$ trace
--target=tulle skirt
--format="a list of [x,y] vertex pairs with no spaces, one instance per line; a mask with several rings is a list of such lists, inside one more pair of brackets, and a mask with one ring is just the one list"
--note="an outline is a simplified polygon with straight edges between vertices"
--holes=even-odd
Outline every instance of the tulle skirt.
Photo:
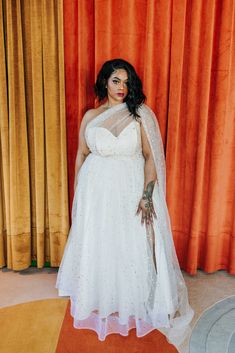
[[153,304],[156,295],[157,272],[145,226],[141,224],[140,215],[135,215],[142,195],[144,184],[144,159],[142,154],[129,157],[104,157],[91,153],[86,159],[81,168],[78,177],[78,182],[74,197],[72,211],[72,224],[57,278],[56,286],[60,296],[70,296],[71,302],[71,314],[74,319],[74,327],[91,329],[96,331],[100,340],[104,340],[108,334],[117,333],[126,336],[131,328],[136,328],[136,336],[143,336],[158,326],[167,326],[166,320],[158,315],[153,324],[152,318],[154,317]]

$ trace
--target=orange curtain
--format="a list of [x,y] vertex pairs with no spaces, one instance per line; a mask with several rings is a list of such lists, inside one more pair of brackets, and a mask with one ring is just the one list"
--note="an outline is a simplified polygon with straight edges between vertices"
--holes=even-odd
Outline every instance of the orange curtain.
[[235,223],[234,219],[235,203],[235,126],[234,122],[235,90],[235,53],[234,34],[235,0],[215,1],[194,0],[190,1],[107,0],[80,1],[76,0],[72,2],[64,2],[65,71],[66,83],[66,100],[70,201],[71,206],[73,194],[74,165],[78,141],[78,129],[85,110],[94,106],[93,84],[97,73],[102,63],[106,60],[120,56],[134,65],[143,81],[148,104],[157,114],[165,147],[167,167],[167,199],[175,244],[181,267],[191,274],[195,274],[198,267],[210,273],[223,268],[235,275]]

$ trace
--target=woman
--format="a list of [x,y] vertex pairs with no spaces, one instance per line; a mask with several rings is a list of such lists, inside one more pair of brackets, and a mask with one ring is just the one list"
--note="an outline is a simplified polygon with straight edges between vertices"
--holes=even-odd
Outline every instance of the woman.
[[97,77],[95,92],[100,102],[106,100],[98,108],[87,111],[82,121],[79,134],[79,142],[75,170],[75,191],[72,212],[72,225],[58,274],[56,286],[60,296],[71,296],[71,314],[74,318],[74,328],[89,328],[96,331],[100,340],[104,340],[107,334],[114,333],[128,336],[128,331],[135,326],[137,337],[145,335],[154,329],[158,329],[165,334],[171,343],[179,345],[187,335],[193,312],[188,303],[187,290],[179,266],[173,243],[170,222],[165,197],[165,162],[161,137],[156,117],[149,107],[144,104],[145,98],[142,89],[142,84],[132,65],[121,59],[114,59],[104,63]]

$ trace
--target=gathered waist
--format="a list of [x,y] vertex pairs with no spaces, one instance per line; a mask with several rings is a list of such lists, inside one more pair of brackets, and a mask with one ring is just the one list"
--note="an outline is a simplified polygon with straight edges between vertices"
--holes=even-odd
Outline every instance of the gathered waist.
[[142,160],[144,158],[142,153],[141,151],[136,153],[132,155],[114,155],[116,154],[108,155],[102,155],[93,151],[93,152],[90,153],[89,156],[99,157],[100,158],[110,160],[138,160],[138,159]]

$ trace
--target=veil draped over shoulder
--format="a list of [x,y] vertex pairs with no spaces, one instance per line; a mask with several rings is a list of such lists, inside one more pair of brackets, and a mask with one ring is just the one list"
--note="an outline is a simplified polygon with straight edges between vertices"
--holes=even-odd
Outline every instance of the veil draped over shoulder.
[[[154,316],[158,317],[157,312],[165,321],[167,327],[158,329],[164,333],[170,342],[179,346],[190,332],[190,328],[189,324],[192,319],[194,313],[188,302],[188,295],[186,286],[179,265],[172,237],[171,226],[166,200],[166,173],[164,152],[162,140],[158,123],[155,115],[149,107],[144,104],[139,108],[139,114],[150,145],[156,168],[158,183],[155,183],[153,194],[153,202],[157,217],[154,221],[154,225],[150,231],[155,239],[155,244],[154,249],[156,255],[157,271],[157,278],[155,302],[155,310],[153,310]],[[152,317],[153,323],[156,317]]]

